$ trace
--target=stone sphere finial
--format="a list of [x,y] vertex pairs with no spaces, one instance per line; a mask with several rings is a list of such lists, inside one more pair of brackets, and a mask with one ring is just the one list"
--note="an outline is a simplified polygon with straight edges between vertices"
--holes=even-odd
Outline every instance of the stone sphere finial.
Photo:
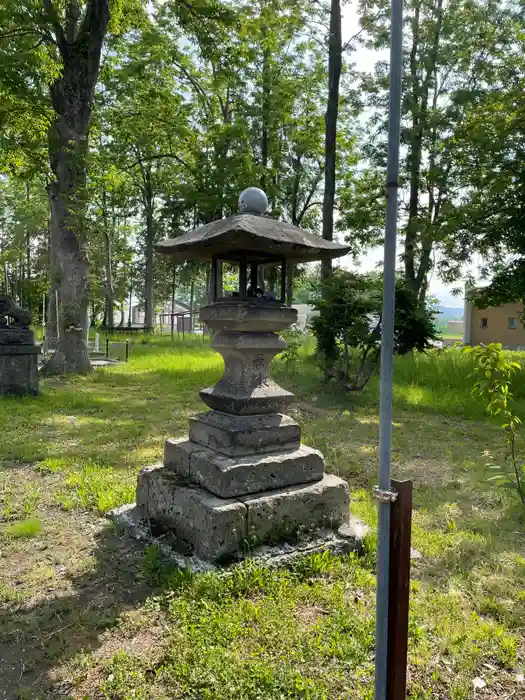
[[238,202],[239,212],[242,213],[247,213],[259,215],[264,215],[268,208],[268,198],[264,191],[257,187],[249,187],[240,194]]

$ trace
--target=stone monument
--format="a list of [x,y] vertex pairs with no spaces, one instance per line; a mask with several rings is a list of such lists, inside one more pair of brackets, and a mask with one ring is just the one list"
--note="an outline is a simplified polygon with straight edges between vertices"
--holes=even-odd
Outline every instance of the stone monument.
[[[201,318],[213,333],[212,347],[222,355],[225,365],[224,374],[217,384],[200,392],[201,399],[211,410],[190,418],[188,437],[166,440],[163,465],[143,470],[138,477],[136,509],[140,518],[168,529],[200,558],[216,562],[258,545],[279,542],[303,532],[324,528],[336,530],[349,519],[349,487],[340,477],[324,473],[324,456],[318,451],[301,444],[300,425],[284,413],[294,396],[276,384],[269,376],[270,363],[287,345],[278,333],[297,321],[297,311],[285,305],[287,264],[342,256],[349,248],[306,232],[292,225],[266,216],[267,197],[260,189],[250,188],[240,196],[240,214],[202,226],[177,238],[159,243],[156,251],[170,255],[176,260],[211,260],[211,303],[201,309]],[[261,265],[280,267],[280,299],[259,287]],[[228,296],[221,296],[220,263],[239,266],[239,289]]]
[[0,295],[0,395],[16,395],[39,394],[38,362],[40,347],[35,345],[33,332],[29,328],[31,321],[31,313],[17,305],[10,296]]

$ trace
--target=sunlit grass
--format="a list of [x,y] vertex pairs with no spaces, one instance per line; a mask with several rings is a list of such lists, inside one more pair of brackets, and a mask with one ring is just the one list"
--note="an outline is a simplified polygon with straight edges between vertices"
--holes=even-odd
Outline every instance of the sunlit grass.
[[[327,470],[347,478],[351,487],[351,511],[372,527],[364,559],[322,557],[309,560],[296,570],[271,571],[251,564],[233,573],[193,576],[172,570],[155,551],[145,550],[143,565],[136,572],[164,590],[148,600],[131,636],[148,636],[155,627],[160,640],[134,651],[121,639],[123,620],[104,622],[103,610],[82,611],[84,624],[100,625],[113,640],[109,656],[102,658],[83,650],[71,659],[63,652],[71,698],[80,697],[272,700],[277,697],[358,700],[372,699],[376,505],[369,494],[377,476],[379,378],[375,377],[361,394],[347,393],[336,382],[325,383],[312,355],[313,347],[309,339],[294,369],[276,361],[272,372],[277,381],[297,395],[290,412],[301,424],[304,441],[324,452]],[[503,459],[505,450],[497,423],[487,419],[483,405],[470,394],[472,359],[457,350],[396,358],[394,376],[393,475],[414,482],[413,545],[421,557],[413,561],[409,652],[411,700],[447,699],[466,700],[473,697],[472,678],[484,677],[492,700],[507,691],[517,698],[522,690],[512,679],[524,670],[521,637],[525,617],[523,519],[520,505],[490,482],[485,450]],[[18,567],[20,556],[35,556],[35,544],[54,541],[48,532],[57,515],[72,526],[62,539],[82,537],[76,518],[95,518],[122,503],[133,501],[138,469],[161,460],[165,437],[185,434],[189,416],[204,409],[197,392],[220,378],[223,360],[199,337],[173,343],[165,338],[133,338],[129,363],[96,370],[86,378],[42,379],[42,396],[1,401],[0,482],[2,532],[15,576],[0,571],[0,601],[13,607],[13,629],[20,629],[15,606],[56,585],[56,567],[39,560],[36,566]],[[73,542],[70,555],[79,571],[90,570],[93,545],[87,534],[81,555]],[[525,376],[517,376],[515,394],[518,411],[525,415]],[[38,639],[41,621],[36,612],[31,634]],[[83,689],[86,677],[95,685]],[[55,623],[59,630],[69,623]]]
[[11,523],[4,527],[3,532],[4,536],[15,539],[20,538],[28,538],[33,537],[40,533],[41,525],[39,518],[33,516],[20,521]]

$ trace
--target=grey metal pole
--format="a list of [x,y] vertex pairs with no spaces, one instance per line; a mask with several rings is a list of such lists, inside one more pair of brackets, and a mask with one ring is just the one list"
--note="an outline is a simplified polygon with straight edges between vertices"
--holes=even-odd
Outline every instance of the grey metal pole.
[[396,238],[397,233],[399,156],[403,54],[402,44],[403,32],[403,0],[391,0],[390,90],[389,99],[388,149],[387,172],[387,197],[384,254],[384,279],[381,348],[380,389],[379,483],[374,493],[378,501],[377,580],[376,607],[375,700],[387,700],[387,672],[389,565],[390,512],[391,502],[395,497],[391,490],[392,395],[393,371],[393,351],[395,300]]

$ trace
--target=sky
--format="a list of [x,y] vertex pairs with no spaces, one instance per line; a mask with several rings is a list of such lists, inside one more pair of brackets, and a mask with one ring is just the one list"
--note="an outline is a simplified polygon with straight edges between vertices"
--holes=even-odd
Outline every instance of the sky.
[[[446,285],[434,274],[431,279],[429,287],[430,294],[438,299],[443,306],[458,307],[463,306],[463,300],[461,296],[452,296],[451,289],[463,286],[463,281],[458,281],[454,286]],[[343,19],[342,23],[343,43],[355,35],[359,30],[359,25],[356,0],[352,0],[348,4],[344,4],[342,8]],[[388,51],[374,51],[360,47],[353,53],[353,60],[359,70],[372,71],[377,60],[388,60]],[[381,248],[376,248],[361,256],[357,265],[351,262],[345,263],[345,267],[362,271],[368,271],[376,269],[383,259],[383,252]],[[402,248],[398,243],[398,253]]]

